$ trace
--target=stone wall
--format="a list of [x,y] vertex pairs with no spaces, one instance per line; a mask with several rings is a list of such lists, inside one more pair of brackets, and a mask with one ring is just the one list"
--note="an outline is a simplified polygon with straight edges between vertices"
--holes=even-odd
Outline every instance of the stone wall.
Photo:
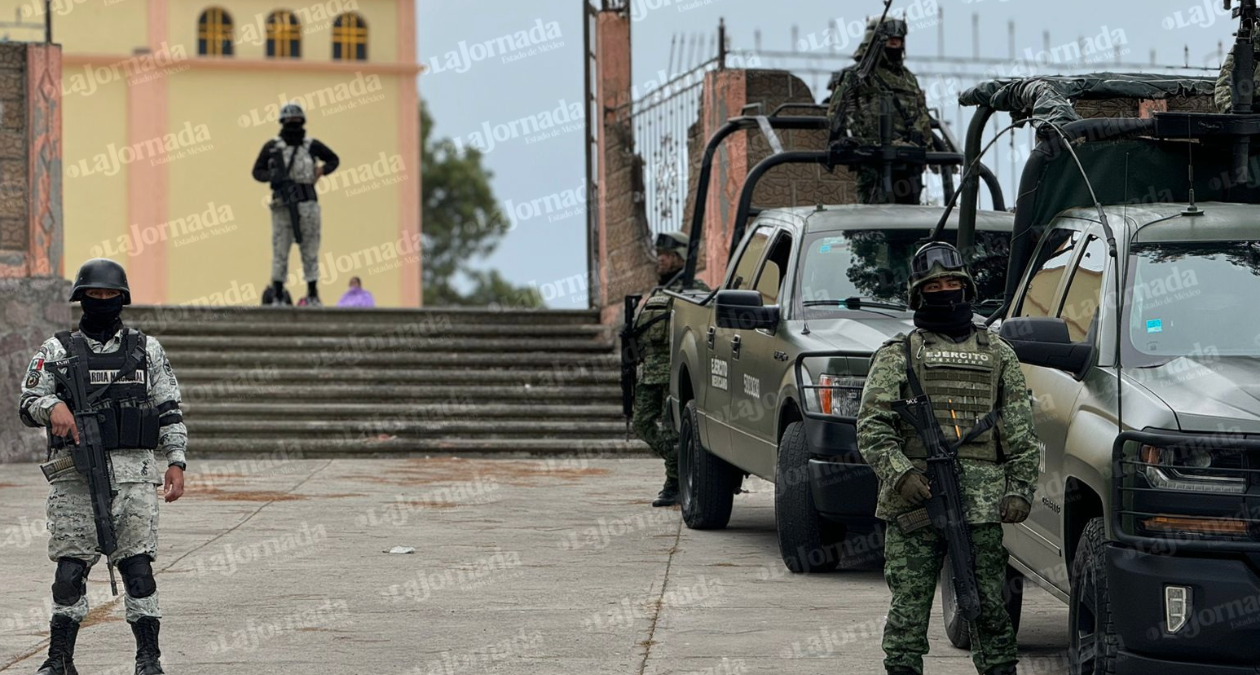
[[17,412],[17,403],[30,361],[42,343],[57,331],[66,329],[72,325],[72,308],[68,301],[70,283],[62,278],[0,279],[0,390],[0,463],[43,459],[46,439],[42,430],[27,428],[20,422]]

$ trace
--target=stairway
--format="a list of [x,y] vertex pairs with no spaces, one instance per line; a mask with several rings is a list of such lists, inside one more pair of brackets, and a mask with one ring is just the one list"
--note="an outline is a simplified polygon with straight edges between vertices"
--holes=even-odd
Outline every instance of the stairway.
[[191,457],[228,457],[293,454],[306,457],[459,454],[599,456],[649,453],[646,444],[627,440],[621,410],[616,337],[599,324],[595,311],[377,310],[242,307],[214,308],[135,306],[125,310],[124,321],[160,339],[180,380]]

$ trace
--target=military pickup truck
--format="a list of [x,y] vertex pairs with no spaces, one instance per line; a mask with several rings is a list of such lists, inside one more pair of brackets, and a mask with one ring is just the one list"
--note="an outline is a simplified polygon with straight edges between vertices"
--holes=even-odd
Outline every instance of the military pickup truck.
[[[912,316],[905,303],[910,258],[941,220],[942,207],[895,205],[851,205],[764,209],[751,219],[750,198],[759,176],[776,163],[836,161],[829,153],[789,152],[770,157],[748,174],[735,220],[737,237],[722,284],[713,292],[673,292],[670,410],[680,435],[679,466],[682,517],[690,529],[725,528],[744,477],[751,474],[775,482],[776,526],[782,560],[793,573],[834,570],[839,560],[838,544],[849,528],[873,528],[877,481],[856,450],[855,415],[870,357],[888,338],[910,329]],[[978,214],[973,254],[980,293],[996,309],[1005,281],[1013,216],[995,211]],[[764,124],[737,119],[729,124],[798,128],[825,118],[771,118]],[[942,151],[923,157],[928,163],[961,163],[961,155]],[[693,236],[687,272],[693,273],[700,237]],[[703,202],[698,204],[692,232],[702,232]],[[704,165],[697,194],[706,194],[708,164]],[[1001,206],[1000,187],[987,180],[997,205]],[[957,224],[957,217],[943,230],[948,237]],[[721,131],[710,142],[710,150],[721,141]]]
[[[1003,309],[993,316],[1024,365],[1042,448],[1040,481],[1028,521],[1004,527],[1012,568],[1008,609],[1017,621],[1023,581],[1032,582],[1068,604],[1070,673],[1256,674],[1260,658],[1260,317],[1253,304],[1260,295],[1260,231],[1257,226],[1260,115],[1162,112],[1143,119],[1077,119],[1068,99],[1117,97],[1155,99],[1212,92],[1213,79],[1110,75],[986,83],[964,94],[964,102],[979,106],[968,148],[979,147],[979,131],[997,108],[1018,114],[1042,111],[1040,142],[1023,174]],[[943,584],[948,637],[960,647],[968,641],[948,584]],[[961,240],[970,237],[971,216],[964,212]]]

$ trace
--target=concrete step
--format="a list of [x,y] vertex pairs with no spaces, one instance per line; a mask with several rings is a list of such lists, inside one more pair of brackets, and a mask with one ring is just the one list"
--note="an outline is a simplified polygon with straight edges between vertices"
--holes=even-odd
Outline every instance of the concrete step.
[[342,319],[325,323],[293,322],[272,323],[257,321],[230,320],[183,324],[169,323],[163,324],[134,322],[133,325],[150,334],[163,338],[169,336],[234,336],[243,335],[285,337],[337,337],[345,339],[395,340],[411,338],[440,337],[582,338],[600,338],[610,333],[608,329],[597,324],[579,325],[521,323],[515,324],[491,324],[399,325],[346,321]]
[[534,352],[561,353],[605,353],[614,349],[613,339],[549,339],[537,338],[515,339],[465,338],[408,338],[354,341],[333,337],[288,337],[281,339],[263,336],[193,336],[185,335],[163,336],[158,332],[157,336],[164,348],[174,353],[184,350],[218,350],[241,353],[285,348],[291,352],[304,351],[339,351],[350,353],[425,351],[456,353],[502,352],[507,353]]
[[588,420],[609,422],[623,420],[620,404],[613,405],[599,404],[552,406],[531,404],[461,403],[384,405],[373,403],[334,403],[312,402],[296,404],[282,404],[267,402],[238,403],[234,402],[185,402],[182,407],[186,420],[296,420],[315,419],[329,421],[339,420],[360,421],[387,414],[403,420],[445,419],[461,416],[482,420]]
[[303,308],[276,308],[255,306],[208,307],[132,305],[125,310],[124,319],[127,323],[146,324],[159,328],[171,325],[191,325],[223,321],[242,321],[268,323],[291,323],[324,324],[335,322],[369,323],[375,325],[394,325],[432,326],[485,324],[532,325],[591,325],[600,323],[599,311],[589,310],[497,310],[482,308],[383,309]]
[[651,456],[650,448],[640,441],[567,439],[395,439],[386,441],[362,439],[357,440],[339,439],[239,439],[217,438],[198,439],[191,437],[188,451],[190,460],[253,457],[274,453],[291,458],[347,457],[352,456],[377,457],[404,457],[436,454],[514,456],[572,456],[595,457]]
[[527,439],[570,438],[605,439],[625,434],[625,423],[583,420],[566,422],[552,420],[538,421],[508,421],[480,419],[470,416],[457,420],[420,420],[381,416],[354,421],[260,420],[207,421],[190,418],[187,423],[189,433],[198,437],[226,436],[233,438],[305,438],[363,440],[385,435],[420,440],[443,438],[523,437]]
[[353,385],[331,384],[316,386],[301,384],[274,384],[267,380],[222,381],[180,387],[183,399],[194,403],[218,401],[251,401],[255,400],[302,405],[312,401],[381,402],[392,405],[410,402],[437,401],[452,403],[471,401],[507,401],[563,405],[620,404],[620,388],[612,386],[591,386],[587,385],[556,387],[494,386],[445,386]]
[[489,368],[512,370],[562,367],[567,370],[585,369],[619,371],[619,355],[611,353],[597,353],[559,354],[547,352],[521,353],[479,353],[474,356],[465,354],[434,352],[357,352],[348,350],[330,351],[291,351],[284,348],[282,342],[265,349],[242,353],[234,350],[188,350],[168,351],[178,375],[183,379],[185,370],[192,368],[219,368],[232,369],[265,367],[270,368],[309,367],[313,364],[375,368],[423,367],[435,369],[448,368]]
[[[442,370],[378,367],[370,368],[338,366],[319,368],[252,368],[247,370],[266,376],[269,382],[280,383],[304,382],[316,386],[327,383],[352,384],[409,384],[426,386],[434,384],[478,384],[499,386],[595,384],[619,385],[620,374],[606,369],[596,370],[587,369],[505,370],[492,368],[456,370],[452,369]],[[243,373],[238,369],[208,368],[181,368],[177,374],[181,384],[213,383],[238,377]]]

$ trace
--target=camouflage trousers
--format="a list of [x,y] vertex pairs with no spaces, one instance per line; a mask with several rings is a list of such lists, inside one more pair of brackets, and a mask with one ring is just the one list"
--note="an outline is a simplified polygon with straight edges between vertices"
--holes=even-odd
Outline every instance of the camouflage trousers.
[[[319,256],[321,221],[320,205],[315,200],[299,203],[300,229],[303,240],[299,246],[302,263],[304,280],[308,282],[317,281],[319,277]],[[287,276],[289,255],[292,246],[295,242],[288,207],[273,207],[271,211],[273,246],[272,281],[285,281]]]
[[648,444],[656,454],[664,460],[665,465],[666,479],[676,483],[678,478],[678,435],[666,415],[667,408],[668,386],[663,384],[647,384],[639,383],[635,389],[634,413],[632,420],[632,426],[636,436]]
[[[47,527],[51,535],[48,545],[48,557],[55,562],[62,558],[75,558],[91,567],[99,561],[98,545],[89,488],[86,480],[73,480],[51,484],[46,506]],[[118,547],[110,557],[112,563],[137,555],[144,555],[156,560],[157,533],[159,514],[158,496],[154,484],[145,483],[121,483],[117,485],[118,493],[113,499],[112,512]],[[157,591],[145,598],[125,597],[126,619],[130,623],[146,616],[161,618]],[[81,623],[90,609],[86,593],[72,607],[52,603],[52,614],[63,615]]]
[[857,172],[857,188],[859,203],[866,204],[881,204],[885,203],[898,204],[919,205],[923,188],[922,177],[922,169],[916,167],[900,168],[894,167],[892,174],[893,192],[892,196],[886,196],[881,171],[861,167]]
[[[886,655],[885,668],[904,667],[923,673],[923,656],[929,651],[927,633],[939,574],[947,549],[946,541],[938,530],[930,526],[905,535],[894,523],[888,523],[885,544],[885,577],[893,596],[882,643]],[[1008,554],[1002,544],[1002,526],[995,523],[971,525],[971,536],[975,552],[977,581],[981,604],[981,614],[970,626],[973,662],[981,675],[992,668],[1018,662],[1015,635],[1003,599]]]

